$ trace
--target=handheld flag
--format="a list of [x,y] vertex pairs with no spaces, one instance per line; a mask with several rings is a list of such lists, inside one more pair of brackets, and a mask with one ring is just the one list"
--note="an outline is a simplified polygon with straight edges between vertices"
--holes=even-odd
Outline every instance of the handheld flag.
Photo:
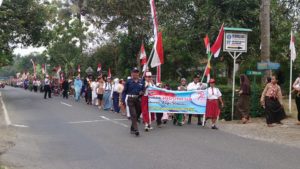
[[217,58],[219,56],[221,49],[223,40],[224,32],[224,24],[222,24],[222,25],[219,32],[218,36],[214,44],[213,45],[212,44],[211,51],[215,58]]
[[80,65],[79,64],[77,70],[79,74],[81,71]]
[[151,67],[155,67],[159,66],[164,63],[164,56],[163,49],[162,36],[162,32],[158,32],[156,41],[155,42],[155,46],[152,60],[151,65]]
[[141,65],[143,65],[143,72],[145,72],[147,68],[147,58],[144,46],[143,42],[141,46],[140,53]]
[[99,63],[97,68],[97,72],[100,72],[102,69],[101,64]]
[[291,53],[291,55],[290,53],[291,57],[291,60],[294,62],[296,58],[296,54],[295,43],[295,38],[292,31],[291,32],[290,49]]
[[111,73],[111,69],[109,67],[108,72],[108,76],[107,77],[111,78],[112,77]]

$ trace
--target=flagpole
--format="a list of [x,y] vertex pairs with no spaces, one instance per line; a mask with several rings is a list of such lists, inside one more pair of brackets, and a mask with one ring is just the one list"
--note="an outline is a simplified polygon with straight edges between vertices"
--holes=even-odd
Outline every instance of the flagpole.
[[290,79],[289,94],[289,114],[291,114],[291,105],[292,103],[291,104],[292,96],[291,98],[292,94],[292,67],[293,65],[292,58],[290,58]]

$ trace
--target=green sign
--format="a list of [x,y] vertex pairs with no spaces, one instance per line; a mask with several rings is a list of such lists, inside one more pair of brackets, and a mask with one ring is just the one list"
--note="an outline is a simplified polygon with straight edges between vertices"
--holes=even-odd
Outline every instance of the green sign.
[[248,75],[261,76],[262,74],[262,72],[256,71],[251,71],[249,70],[245,73]]

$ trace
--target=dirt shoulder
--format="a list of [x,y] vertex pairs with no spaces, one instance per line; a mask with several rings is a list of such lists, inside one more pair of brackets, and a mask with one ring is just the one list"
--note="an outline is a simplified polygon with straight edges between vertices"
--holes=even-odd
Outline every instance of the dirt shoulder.
[[288,118],[282,121],[284,125],[276,125],[273,127],[267,127],[266,123],[264,118],[256,118],[251,120],[251,123],[246,124],[242,124],[238,121],[221,121],[219,122],[220,130],[240,136],[246,138],[264,141],[280,144],[291,146],[295,147],[300,148],[300,125],[296,125],[296,119],[292,118]]

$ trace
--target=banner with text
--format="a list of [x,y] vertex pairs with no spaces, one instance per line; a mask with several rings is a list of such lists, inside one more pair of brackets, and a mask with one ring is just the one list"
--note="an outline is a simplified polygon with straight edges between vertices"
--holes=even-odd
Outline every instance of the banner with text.
[[187,91],[174,91],[162,89],[154,87],[150,87],[149,89],[148,87],[149,107],[149,112],[158,113],[172,113],[193,114],[205,114],[206,109],[207,97],[207,90]]

